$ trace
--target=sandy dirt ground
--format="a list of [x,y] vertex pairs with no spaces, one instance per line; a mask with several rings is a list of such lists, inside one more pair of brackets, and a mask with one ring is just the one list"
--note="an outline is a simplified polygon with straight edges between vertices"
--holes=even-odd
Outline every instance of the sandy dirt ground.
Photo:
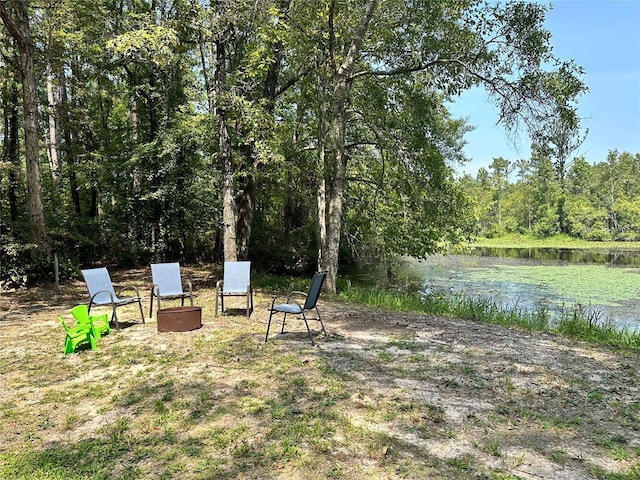
[[[561,337],[449,318],[421,314],[392,312],[323,299],[320,304],[328,336],[319,336],[315,347],[309,347],[304,328],[282,336],[276,328],[270,341],[280,350],[323,362],[351,382],[352,393],[344,402],[351,422],[394,439],[394,445],[406,445],[404,455],[427,456],[450,466],[465,459],[476,466],[476,471],[505,472],[505,476],[470,477],[574,480],[593,478],[640,478],[631,472],[640,472],[640,363],[637,352],[626,352],[569,340]],[[33,341],[43,329],[56,330],[57,317],[86,296],[82,281],[67,282],[59,295],[49,286],[0,294],[0,340],[3,347],[0,356],[4,387],[0,391],[0,405],[13,405],[18,397],[26,409],[38,400],[37,385],[30,385],[20,360],[28,348],[39,348]],[[216,277],[206,269],[191,269],[199,300],[204,306],[203,328],[181,336],[182,348],[211,337],[232,325],[228,316],[213,317],[213,288]],[[395,402],[412,402],[429,408],[432,433],[426,434],[420,429],[400,428],[396,422],[382,418],[372,422],[370,412],[387,408]],[[167,351],[168,336],[157,334],[155,319],[147,319],[147,324],[134,323],[101,342],[138,342],[158,351]],[[260,348],[263,343],[271,297],[269,292],[256,292],[256,308],[250,320],[234,319]],[[90,421],[74,431],[44,430],[35,446],[46,445],[48,435],[68,439],[86,436],[93,425]],[[137,281],[145,295],[144,311],[148,313],[148,294],[142,289],[148,272],[137,270],[117,273],[114,280]],[[0,419],[3,450],[19,439],[6,419]],[[333,452],[347,463],[350,452]],[[68,360],[59,351],[51,361]],[[463,472],[460,477],[444,474],[432,478],[465,478]],[[202,366],[194,365],[187,371],[196,371]],[[617,472],[625,477],[606,477]]]

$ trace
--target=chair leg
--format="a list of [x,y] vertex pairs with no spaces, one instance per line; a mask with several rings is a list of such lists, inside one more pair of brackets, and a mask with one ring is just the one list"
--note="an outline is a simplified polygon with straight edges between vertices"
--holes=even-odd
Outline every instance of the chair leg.
[[302,316],[308,333],[312,346],[315,345],[314,342],[311,332],[310,328],[309,327],[308,322],[304,313],[305,312],[302,312]]
[[117,330],[120,330],[120,327],[117,316],[116,309],[115,305],[113,305],[113,310],[111,322],[115,324]]
[[285,311],[283,318],[283,320],[281,330],[281,334],[284,334],[284,332],[286,317],[287,313]]
[[70,337],[67,335],[65,339],[64,355],[65,354],[66,355],[73,352],[73,343]]
[[153,304],[154,296],[152,291],[150,302],[150,304],[149,317],[152,318]]
[[324,336],[328,336],[327,335],[322,319],[321,319],[319,311],[316,305],[316,313],[319,321],[321,325],[321,329]]
[[138,302],[140,313],[141,313],[142,323],[145,324],[145,319],[142,306],[141,303],[141,299],[138,299],[137,304]]
[[220,302],[220,314],[224,315],[224,293],[220,291],[220,293],[216,292],[215,307],[215,315],[217,318],[218,314],[218,305]]
[[273,315],[273,311],[271,311],[270,314],[268,322],[267,329],[265,337],[265,344],[268,340],[269,332],[271,323],[272,315]]

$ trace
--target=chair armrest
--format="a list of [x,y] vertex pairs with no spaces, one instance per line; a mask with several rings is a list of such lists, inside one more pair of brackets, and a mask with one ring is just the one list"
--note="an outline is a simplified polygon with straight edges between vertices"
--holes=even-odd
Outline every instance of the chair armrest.
[[71,335],[74,336],[81,335],[79,334],[84,334],[91,331],[91,322],[84,324],[77,324],[72,327],[66,327],[67,332]]
[[286,301],[284,296],[274,296],[272,302],[271,306],[270,311],[273,311],[276,301],[280,299],[285,300],[285,301],[281,303],[290,304],[292,304],[297,306],[302,310],[303,308],[297,301],[293,300],[291,300],[290,296],[286,296]]
[[287,297],[287,303],[289,303],[292,297],[297,296],[301,296],[305,298],[307,297],[307,293],[299,291],[293,291],[289,293]]
[[[191,296],[192,294],[192,282],[189,280],[188,279],[184,285],[183,284],[183,291],[184,290],[188,290],[189,295]],[[186,288],[184,288],[184,287],[188,287]]]
[[151,293],[152,297],[155,296],[159,296],[159,285],[157,284],[153,284],[151,289]]
[[273,310],[273,308],[276,302],[279,298],[284,298],[280,296],[274,296],[272,300],[271,309],[269,310]]
[[279,302],[277,303],[289,303],[290,299],[289,296],[279,295],[275,295],[274,297],[273,295],[271,309],[273,309],[273,307],[278,300]]
[[124,286],[120,291],[119,296],[125,292],[125,291],[132,290],[135,292],[135,297],[141,298],[140,297],[139,292],[136,286]]
[[111,304],[114,304],[114,300],[113,296],[111,292],[107,290],[102,290],[104,291],[100,291],[96,292],[92,297],[91,295],[89,306],[93,304],[94,304],[94,300],[97,296],[101,294],[105,294],[105,293],[109,296]]

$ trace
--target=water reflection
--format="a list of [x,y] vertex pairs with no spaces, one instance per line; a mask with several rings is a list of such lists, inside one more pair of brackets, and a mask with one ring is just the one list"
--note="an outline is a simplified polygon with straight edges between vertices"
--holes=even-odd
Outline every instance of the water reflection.
[[590,263],[614,265],[627,266],[640,266],[640,252],[627,250],[594,250],[559,248],[508,248],[486,247],[472,247],[469,252],[470,255],[487,257],[514,258],[528,259],[540,261],[561,261],[571,263]]

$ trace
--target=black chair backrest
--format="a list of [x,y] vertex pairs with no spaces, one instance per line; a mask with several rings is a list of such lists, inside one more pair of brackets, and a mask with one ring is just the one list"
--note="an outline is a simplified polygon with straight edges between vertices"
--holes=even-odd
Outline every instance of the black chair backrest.
[[323,284],[328,271],[322,271],[320,272],[316,272],[312,280],[311,286],[304,305],[304,310],[315,308]]

